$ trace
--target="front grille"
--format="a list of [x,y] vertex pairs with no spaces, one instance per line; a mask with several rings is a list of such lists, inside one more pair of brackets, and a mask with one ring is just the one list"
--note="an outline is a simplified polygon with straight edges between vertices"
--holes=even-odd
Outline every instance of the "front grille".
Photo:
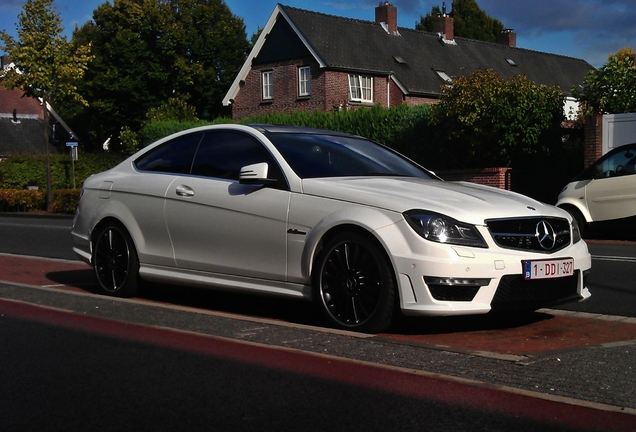
[[502,248],[547,253],[552,253],[560,250],[568,246],[571,240],[570,225],[566,219],[558,218],[517,218],[513,219],[499,219],[487,220],[486,223],[494,241]]
[[579,299],[578,289],[579,270],[576,270],[573,276],[550,279],[525,280],[523,275],[511,275],[503,276],[500,282],[491,304],[492,310],[512,310],[516,309],[535,310],[544,307],[552,306]]

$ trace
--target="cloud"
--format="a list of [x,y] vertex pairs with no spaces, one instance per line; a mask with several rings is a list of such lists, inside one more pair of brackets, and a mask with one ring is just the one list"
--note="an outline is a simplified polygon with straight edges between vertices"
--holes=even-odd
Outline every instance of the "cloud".
[[[477,0],[478,6],[490,16],[498,19],[508,28],[512,28],[517,34],[520,47],[555,53],[585,59],[593,65],[598,67],[606,62],[608,55],[628,46],[636,47],[636,0],[526,0],[522,1],[498,0]],[[431,11],[433,6],[440,6],[445,1],[448,10],[452,11],[452,0],[393,0],[390,2],[399,8],[400,16],[414,16],[417,20]],[[402,20],[401,25],[412,28],[414,24]],[[368,0],[370,7],[379,3]]]
[[607,30],[602,27],[611,22],[611,31],[621,31],[625,30],[633,32],[636,15],[636,2],[632,0],[562,0],[558,1],[550,0],[529,0],[522,2],[514,2],[498,0],[480,0],[479,6],[490,15],[501,20],[505,26],[521,30],[534,29],[540,29],[546,31],[589,31],[593,32]]
[[[490,15],[501,20],[506,27],[513,28],[518,36],[530,38],[553,38],[555,47],[551,52],[583,58],[595,66],[599,66],[605,63],[609,54],[617,52],[621,48],[628,46],[636,47],[636,1],[632,0],[542,0],[527,0],[523,2],[514,2],[498,0],[479,0],[480,7]],[[566,47],[558,44],[566,38],[572,42]]]

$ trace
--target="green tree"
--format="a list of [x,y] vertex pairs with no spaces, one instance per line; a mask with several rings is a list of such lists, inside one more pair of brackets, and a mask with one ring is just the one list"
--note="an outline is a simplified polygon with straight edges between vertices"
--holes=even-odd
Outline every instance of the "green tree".
[[[491,42],[495,42],[498,36],[504,29],[502,22],[495,18],[490,17],[480,8],[475,0],[452,0],[452,11],[448,14],[453,17],[454,23],[454,34],[455,36]],[[435,19],[444,12],[437,6],[433,6],[431,12],[425,16],[420,16],[420,22],[416,24],[416,30],[427,31],[433,31]]]
[[507,81],[490,69],[484,72],[475,72],[465,77],[453,78],[453,86],[444,86],[440,100],[433,110],[434,120],[441,127],[448,144],[448,159],[454,161],[454,166],[474,167],[495,166],[511,166],[516,161],[533,154],[549,152],[551,145],[560,141],[561,124],[564,118],[563,112],[564,100],[562,92],[557,86],[552,87],[536,84],[524,76],[515,76]]
[[[9,88],[20,88],[29,96],[41,99],[45,108],[49,102],[53,104],[63,100],[71,100],[84,106],[87,102],[77,90],[76,83],[83,77],[91,59],[90,45],[72,45],[62,33],[61,19],[52,4],[54,0],[27,0],[18,18],[17,32],[18,36],[17,40],[4,30],[0,35],[3,44],[0,49],[8,53],[16,67],[9,70],[1,77],[2,86]],[[45,128],[45,135],[47,162],[47,197],[48,207],[51,203],[51,185],[48,141],[49,128]],[[48,110],[44,109],[44,121],[48,126]]]
[[590,71],[584,79],[583,89],[573,88],[573,93],[583,106],[584,113],[588,115],[625,113],[636,112],[636,65],[636,56],[631,46],[620,50],[615,54],[610,54],[607,63],[598,69]]
[[222,98],[245,60],[249,46],[242,19],[233,15],[223,0],[115,0],[101,5],[93,12],[93,19],[75,32],[72,39],[83,44],[91,41],[96,58],[83,84],[92,107],[82,114],[73,125],[80,129],[83,125],[94,131],[94,141],[97,145],[110,136],[117,137],[124,126],[138,132],[146,120],[146,113],[170,99],[176,99],[195,107],[197,117],[204,119],[215,117],[223,113]]
[[436,5],[432,7],[431,12],[424,16],[420,16],[420,21],[415,23],[415,29],[419,31],[424,31],[433,32],[435,24],[435,20],[442,15],[442,11],[439,6]]

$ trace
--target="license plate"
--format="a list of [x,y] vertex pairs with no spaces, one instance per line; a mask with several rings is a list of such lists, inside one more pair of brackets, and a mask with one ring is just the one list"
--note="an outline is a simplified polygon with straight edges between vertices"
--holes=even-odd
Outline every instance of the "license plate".
[[564,258],[566,259],[550,260],[542,260],[522,261],[524,272],[524,279],[527,280],[542,279],[557,278],[571,276],[574,274],[574,262],[573,258]]

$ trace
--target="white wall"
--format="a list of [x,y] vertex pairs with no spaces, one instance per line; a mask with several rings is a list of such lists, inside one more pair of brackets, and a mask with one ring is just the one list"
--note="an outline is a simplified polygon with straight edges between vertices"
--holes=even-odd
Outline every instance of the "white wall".
[[627,144],[636,143],[636,113],[629,113],[625,114],[611,114],[603,115],[602,136],[602,153],[604,154],[616,147]]

